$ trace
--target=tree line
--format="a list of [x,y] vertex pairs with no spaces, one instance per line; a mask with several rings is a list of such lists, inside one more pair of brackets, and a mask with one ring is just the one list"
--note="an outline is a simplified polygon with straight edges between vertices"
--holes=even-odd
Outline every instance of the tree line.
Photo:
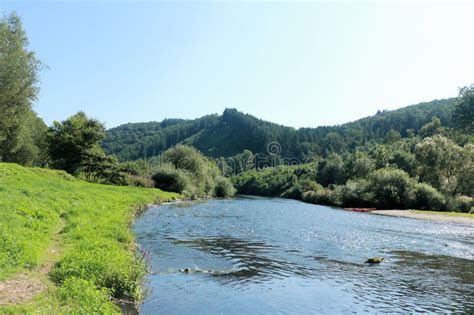
[[[62,121],[55,121],[49,127],[33,112],[33,103],[37,98],[39,90],[39,74],[43,65],[28,48],[28,40],[19,17],[14,13],[0,20],[0,157],[2,162],[14,162],[22,165],[48,167],[63,170],[79,178],[92,182],[119,185],[135,185],[155,187],[178,192],[190,198],[217,196],[225,197],[233,195],[235,191],[230,181],[222,176],[214,161],[205,157],[192,147],[177,146],[167,150],[160,160],[156,159],[145,163],[152,165],[147,168],[150,172],[143,172],[141,163],[130,163],[122,164],[113,156],[106,153],[101,145],[107,133],[103,123],[87,116],[84,112],[80,112]],[[168,135],[165,131],[164,145],[160,149],[175,145],[214,119],[213,116],[198,120],[195,124],[176,119],[164,120],[159,127],[172,130]],[[160,131],[143,123],[140,128],[145,132],[154,134]]]
[[236,192],[228,177],[240,193],[287,197],[318,203],[342,206],[409,207],[471,211],[474,182],[473,175],[474,86],[462,88],[457,98],[424,103],[388,112],[380,112],[373,116],[340,126],[296,129],[267,122],[231,109],[226,109],[222,115],[209,115],[195,120],[167,119],[158,123],[127,124],[107,131],[103,123],[80,112],[62,121],[56,121],[49,127],[36,115],[32,106],[39,92],[39,73],[43,65],[28,48],[28,40],[18,15],[12,14],[0,20],[0,87],[0,156],[2,161],[60,169],[88,181],[108,184],[156,187],[181,193],[192,198],[211,196],[231,196]]
[[[220,159],[223,172],[228,173],[239,193],[286,197],[319,204],[348,207],[373,207],[383,209],[407,209],[407,208],[474,212],[474,156],[473,131],[474,86],[460,89],[453,113],[454,128],[445,127],[437,117],[433,117],[431,121],[420,128],[418,133],[410,133],[407,137],[403,137],[395,130],[390,130],[382,143],[370,143],[357,147],[354,151],[341,153],[337,150],[329,150],[326,156],[314,155],[309,162],[298,165],[280,165],[260,169],[254,165],[255,155],[248,151],[227,159]],[[233,172],[229,169],[233,165]]]

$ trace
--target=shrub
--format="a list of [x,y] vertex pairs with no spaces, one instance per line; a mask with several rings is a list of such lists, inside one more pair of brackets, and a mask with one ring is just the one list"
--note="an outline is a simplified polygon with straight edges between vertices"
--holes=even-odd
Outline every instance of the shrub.
[[322,189],[324,190],[313,191],[309,191],[302,194],[302,200],[306,202],[323,205],[328,205],[332,206],[336,205],[335,195],[334,195],[333,191],[332,191],[328,189]]
[[127,177],[128,185],[131,186],[141,187],[152,188],[157,186],[155,186],[155,182],[153,179],[146,177],[142,176],[130,175]]
[[319,191],[324,189],[323,187],[314,181],[306,179],[301,179],[303,180],[299,180],[284,192],[281,195],[282,198],[286,198],[297,199],[301,200],[302,198],[302,194],[307,191]]
[[373,199],[368,201],[374,206],[381,209],[402,209],[407,207],[409,203],[411,189],[414,184],[414,180],[410,178],[406,172],[398,169],[384,168],[375,171],[368,176],[368,188],[367,192],[371,194]]
[[220,177],[217,181],[215,189],[215,196],[220,197],[230,197],[235,195],[236,191],[231,182],[226,178]]
[[336,197],[335,198],[342,206],[355,207],[366,207],[371,205],[370,202],[373,198],[371,194],[368,191],[368,182],[365,180],[360,180],[352,181],[350,180],[344,185],[336,187],[335,192]]
[[446,201],[443,195],[436,190],[436,189],[429,185],[424,183],[419,183],[414,185],[413,191],[411,197],[410,207],[413,208],[423,210],[443,210],[445,206]]
[[155,187],[167,191],[192,194],[193,190],[191,182],[187,174],[180,170],[175,169],[172,165],[168,167],[164,166],[157,171],[153,176],[152,179],[155,183]]
[[474,198],[468,196],[464,196],[460,195],[462,196],[457,196],[448,200],[448,204],[447,207],[449,211],[453,211],[460,212],[469,213],[471,212],[473,207],[474,207]]
[[222,177],[219,170],[214,162],[209,160],[195,149],[187,146],[180,145],[167,150],[163,155],[165,163],[162,163],[153,177],[156,187],[170,191],[179,192],[189,197],[232,196],[235,192],[230,182]]

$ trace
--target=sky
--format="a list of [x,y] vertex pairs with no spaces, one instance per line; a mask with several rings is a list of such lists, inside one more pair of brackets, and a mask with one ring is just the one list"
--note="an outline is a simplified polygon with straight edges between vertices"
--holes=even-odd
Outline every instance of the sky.
[[213,113],[222,113],[225,108],[235,108],[263,119],[293,127],[312,127],[345,123],[373,114],[382,109],[394,109],[425,101],[456,96],[460,87],[474,83],[474,1],[352,1],[314,2],[282,1],[278,2],[224,1],[133,1],[0,1],[0,11],[4,14],[15,11],[20,15],[30,42],[29,47],[47,67],[41,71],[41,91],[33,109],[49,124],[55,120],[63,120],[80,110],[112,127],[129,122],[159,121],[165,118],[194,118]]

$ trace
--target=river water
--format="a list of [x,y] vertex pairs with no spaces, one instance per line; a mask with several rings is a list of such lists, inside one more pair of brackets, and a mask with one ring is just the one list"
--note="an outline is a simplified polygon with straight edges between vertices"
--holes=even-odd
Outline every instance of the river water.
[[[444,313],[449,312],[474,313],[474,226],[455,223],[428,221],[351,212],[329,207],[308,204],[297,201],[274,198],[240,197],[236,199],[170,204],[148,209],[135,223],[134,229],[138,243],[151,253],[151,268],[153,273],[148,279],[149,295],[140,308],[141,314],[283,314],[388,312],[393,313],[428,312]],[[363,263],[371,256],[382,256],[387,260],[379,265],[370,265]],[[188,268],[192,271],[186,274],[178,270]]]

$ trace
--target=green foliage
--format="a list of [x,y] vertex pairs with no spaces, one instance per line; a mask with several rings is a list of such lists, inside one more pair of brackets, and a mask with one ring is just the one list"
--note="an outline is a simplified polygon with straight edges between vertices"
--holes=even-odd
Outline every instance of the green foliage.
[[109,301],[110,292],[106,288],[99,289],[91,282],[87,280],[72,277],[65,280],[58,292],[58,297],[64,304],[67,309],[75,310],[77,312],[85,314],[99,313],[103,314],[120,313],[119,308]]
[[96,120],[88,118],[84,112],[78,112],[78,113],[61,122],[55,121],[49,129],[48,133],[49,153],[53,163],[53,167],[64,170],[71,174],[76,174],[82,163],[90,157],[92,151],[99,151],[97,146],[105,136],[105,129],[103,124]]
[[344,162],[341,156],[337,154],[332,154],[323,160],[319,163],[318,178],[317,176],[318,182],[324,186],[328,186],[332,184],[341,184],[345,182]]
[[270,167],[259,170],[253,170],[242,173],[236,176],[232,177],[232,181],[239,194],[251,194],[267,196],[279,196],[289,189],[294,185],[296,185],[298,178],[314,180],[316,166],[313,164],[304,164],[306,165],[287,166],[283,165],[275,167]]
[[159,168],[156,170],[152,178],[155,182],[155,186],[163,189],[181,193],[189,197],[206,197],[213,196],[226,197],[233,196],[235,192],[229,179],[223,177],[214,162],[209,160],[196,150],[196,149],[182,145],[179,145],[164,152]]
[[447,208],[448,211],[462,212],[467,213],[471,213],[471,211],[474,206],[474,198],[469,196],[463,196],[462,195],[458,196],[452,197],[448,199]]
[[356,151],[356,152],[347,156],[344,165],[344,169],[345,177],[350,178],[364,178],[375,169],[376,162],[366,153],[360,151]]
[[456,127],[462,131],[473,134],[474,132],[474,84],[469,87],[464,87],[460,89],[459,96],[455,103],[455,109],[453,115],[453,119]]
[[443,128],[441,126],[441,121],[438,117],[434,116],[431,121],[431,122],[426,124],[422,127],[420,131],[420,135],[422,138],[431,137],[442,133],[443,132]]
[[156,171],[152,178],[155,183],[155,187],[159,188],[163,190],[168,191],[182,193],[186,195],[192,195],[196,193],[193,186],[190,176],[185,172],[181,170],[177,169],[173,165],[167,164],[169,165],[164,165]]
[[328,189],[322,189],[324,190],[313,191],[309,191],[302,194],[302,200],[306,202],[323,205],[327,205],[331,206],[333,205],[337,205],[333,191],[332,191]]
[[334,194],[336,195],[334,199],[338,205],[348,207],[367,207],[373,205],[373,200],[374,196],[369,189],[369,182],[364,179],[359,179],[357,180],[350,180],[344,185],[339,186],[335,188]]
[[107,184],[124,185],[128,183],[126,178],[119,168],[117,160],[113,157],[107,156],[99,145],[105,134],[105,129],[102,123],[94,119],[88,118],[84,112],[78,112],[78,113],[61,122],[55,121],[52,126],[48,129],[47,140],[49,150],[49,154],[54,168],[61,169],[82,179],[92,182]]
[[236,190],[230,181],[226,178],[221,177],[217,179],[217,180],[215,188],[215,193],[213,194],[217,197],[227,197],[234,196],[236,192]]
[[[263,159],[269,157],[268,144],[278,142],[280,146],[279,158],[293,158],[308,162],[316,155],[325,157],[333,153],[343,154],[370,143],[393,143],[400,137],[412,136],[416,133],[436,115],[444,126],[451,126],[451,119],[455,99],[447,99],[418,104],[397,110],[380,112],[376,115],[339,126],[295,129],[275,124],[241,113],[234,109],[226,109],[221,116],[214,115],[192,120],[179,120],[123,125],[109,130],[103,144],[107,153],[114,154],[122,161],[140,159],[158,155],[165,150],[180,143],[195,147],[206,155],[216,158],[222,157],[226,158],[238,156],[236,160],[228,163],[234,166],[234,174],[250,169],[249,160],[237,155],[247,150]],[[271,165],[271,162],[264,165],[256,165],[260,168]]]
[[474,145],[468,144],[464,147],[460,147],[445,137],[439,136],[434,137],[425,139],[416,145],[415,152],[418,165],[418,173],[422,181],[428,183],[444,193],[454,195],[460,193],[469,194],[473,194],[474,174]]
[[27,49],[28,40],[19,17],[15,13],[0,19],[0,45],[1,49],[0,58],[0,161],[21,163],[26,165],[41,164],[44,157],[43,137],[45,130],[44,122],[33,112],[31,103],[37,98],[38,90],[38,75],[41,65],[35,54]]
[[[14,164],[0,163],[0,279],[4,279],[14,273],[32,270],[44,261],[53,235],[63,223],[65,226],[60,235],[61,259],[50,274],[58,285],[60,304],[69,312],[76,310],[76,305],[79,310],[104,307],[104,293],[118,297],[141,298],[140,286],[145,267],[143,261],[133,253],[133,235],[129,229],[130,224],[135,214],[134,207],[156,201],[177,198],[176,194],[163,192],[156,189],[145,189],[133,187],[123,187],[107,186],[80,181],[62,171],[54,171],[36,168],[24,168]],[[79,295],[78,290],[82,290],[84,295]],[[113,307],[109,301],[109,307]]]
[[300,179],[302,180],[297,180],[293,185],[281,194],[282,199],[283,198],[298,199],[302,200],[302,195],[304,192],[311,191],[318,191],[323,190],[323,187],[314,181],[307,179]]
[[372,204],[376,207],[382,209],[403,209],[407,207],[409,201],[411,189],[413,181],[406,172],[397,169],[383,168],[375,171],[368,176],[368,193],[373,194],[373,199]]
[[412,197],[411,195],[412,200],[409,205],[410,208],[422,210],[444,210],[446,203],[445,197],[434,188],[424,183],[419,183],[414,186]]

